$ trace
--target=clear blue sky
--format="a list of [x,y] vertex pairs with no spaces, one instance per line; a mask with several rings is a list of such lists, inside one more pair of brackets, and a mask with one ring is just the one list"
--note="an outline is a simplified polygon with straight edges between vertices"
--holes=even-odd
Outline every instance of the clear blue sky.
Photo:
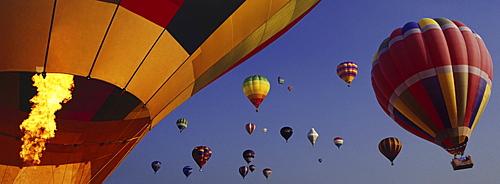
[[[105,184],[120,183],[194,183],[228,184],[239,183],[287,183],[292,184],[315,183],[322,184],[337,183],[498,183],[500,163],[498,138],[500,114],[496,112],[500,107],[498,89],[500,79],[494,76],[492,93],[488,106],[470,138],[466,153],[472,156],[475,163],[474,168],[460,171],[453,171],[450,164],[451,156],[440,147],[413,135],[400,127],[389,118],[378,105],[370,81],[371,61],[381,42],[397,27],[402,27],[407,21],[417,21],[425,17],[434,18],[441,17],[461,21],[480,35],[486,43],[495,66],[500,55],[500,14],[498,10],[500,1],[494,0],[470,1],[383,1],[379,0],[356,1],[323,0],[316,8],[288,32],[262,51],[199,92],[163,119],[136,147],[107,180]],[[246,77],[257,74],[267,77],[271,83],[271,90],[257,114],[241,89],[241,84]],[[378,150],[377,146],[380,140],[391,136],[399,138],[403,142],[403,147],[393,166]],[[356,62],[359,67],[359,73],[349,89],[336,74],[335,67],[347,59]],[[191,156],[192,149],[199,145],[209,146],[214,152],[201,173]],[[254,149],[256,156],[252,163],[258,167],[243,180],[237,171],[240,166],[247,165],[241,155],[245,149]],[[291,126],[295,131],[287,144],[278,132],[282,126]],[[314,127],[319,134],[316,146],[312,147],[305,134]],[[190,126],[180,134],[175,124],[177,118],[187,118]],[[258,127],[251,136],[246,133],[244,125],[251,121]],[[163,164],[157,174],[153,174],[150,163],[159,159]],[[187,165],[193,166],[194,171],[187,180],[184,176],[181,169]],[[343,137],[345,141],[340,150],[336,148],[332,140],[338,136]],[[267,167],[274,171],[267,181],[261,170]],[[278,75],[286,78],[284,86],[277,83]],[[289,92],[286,86],[294,86],[293,92]],[[269,129],[266,134],[260,130],[265,127]],[[322,158],[324,162],[318,163],[317,158]]]

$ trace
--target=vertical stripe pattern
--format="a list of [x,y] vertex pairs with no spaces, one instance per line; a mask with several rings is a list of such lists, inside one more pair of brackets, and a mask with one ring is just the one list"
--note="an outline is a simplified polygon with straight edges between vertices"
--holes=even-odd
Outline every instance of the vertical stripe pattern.
[[409,22],[401,28],[395,29],[389,37],[383,41],[374,57],[372,65],[372,86],[378,101],[383,110],[401,126],[410,132],[424,139],[441,146],[451,154],[463,154],[469,137],[484,109],[490,96],[493,70],[491,57],[482,39],[462,23],[442,18],[431,19],[426,17],[417,22]]

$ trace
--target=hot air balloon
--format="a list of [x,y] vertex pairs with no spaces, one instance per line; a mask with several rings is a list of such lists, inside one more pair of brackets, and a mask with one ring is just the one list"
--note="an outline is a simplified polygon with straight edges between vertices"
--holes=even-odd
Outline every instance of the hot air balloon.
[[[286,1],[279,3],[244,1],[228,3],[220,1],[204,1],[202,5],[195,1],[92,0],[22,1],[0,1],[0,68],[1,93],[0,100],[0,125],[4,136],[0,136],[0,166],[7,174],[0,178],[3,183],[36,183],[42,181],[52,181],[56,183],[102,183],[150,130],[169,113],[203,88],[273,42],[299,21],[317,4],[320,0]],[[28,166],[18,157],[23,134],[18,127],[31,110],[30,98],[37,93],[30,80],[35,73],[62,73],[74,75],[73,97],[56,113],[57,131],[43,152],[41,163],[36,166]]]
[[252,173],[256,168],[256,166],[254,165],[250,165],[249,168]]
[[287,90],[288,88],[288,92],[289,90],[290,92],[294,89],[293,88],[292,86],[288,86]]
[[267,168],[263,169],[263,174],[266,178],[267,180],[272,173],[272,170],[270,168]]
[[249,135],[250,134],[251,135],[255,129],[256,128],[255,124],[251,123],[247,123],[245,126],[245,128]]
[[377,100],[384,111],[402,127],[415,135],[444,148],[447,152],[453,155],[463,155],[472,132],[484,110],[490,96],[493,74],[492,59],[482,39],[461,22],[440,18],[433,19],[425,18],[417,22],[409,22],[401,28],[395,29],[389,37],[382,42],[372,64],[372,84]]
[[183,129],[187,128],[188,124],[188,121],[185,119],[181,118],[177,120],[176,123],[177,126],[180,131],[181,133]]
[[263,128],[262,130],[265,134],[266,133],[268,129],[267,128]]
[[255,152],[252,150],[245,150],[243,153],[243,157],[246,162],[249,163],[252,161],[253,161],[253,160],[255,156]]
[[282,136],[286,141],[287,143],[288,141],[288,139],[292,136],[293,132],[293,129],[289,127],[283,127],[280,131],[280,133]]
[[202,168],[205,164],[210,158],[212,154],[212,150],[209,147],[205,146],[196,146],[192,151],[192,156],[195,161],[200,168],[199,170],[201,173],[202,169]]
[[339,150],[340,148],[343,143],[344,142],[342,138],[338,137],[337,137],[335,138],[334,138],[333,142],[338,148]]
[[337,73],[340,78],[348,84],[348,87],[350,87],[350,85],[353,80],[356,76],[358,72],[358,65],[353,62],[348,61],[346,62],[340,63],[337,67]]
[[151,164],[152,170],[153,168],[155,175],[156,173],[161,167],[161,162],[159,161],[153,161]]
[[186,177],[187,179],[192,172],[193,172],[193,168],[190,166],[185,166],[182,171],[183,171],[183,173]]
[[320,163],[322,163],[323,159],[321,158],[319,158],[318,161]]
[[314,128],[311,128],[307,135],[307,137],[311,143],[314,148],[314,144],[315,145],[317,139],[319,136],[319,135],[315,130]]
[[280,77],[278,77],[278,83],[280,84],[284,84],[285,80],[284,78]]
[[254,75],[254,76],[247,77],[244,81],[242,85],[242,89],[244,93],[251,102],[255,107],[257,112],[260,105],[267,95],[270,89],[270,84],[268,80],[263,76],[258,75]]
[[394,165],[393,160],[396,158],[400,151],[402,147],[402,144],[399,139],[392,137],[388,137],[390,138],[386,138],[381,141],[378,146],[380,152],[387,158],[391,161],[391,165]]
[[249,170],[250,169],[246,166],[243,166],[239,167],[239,172],[243,179],[244,179],[247,174],[248,174]]

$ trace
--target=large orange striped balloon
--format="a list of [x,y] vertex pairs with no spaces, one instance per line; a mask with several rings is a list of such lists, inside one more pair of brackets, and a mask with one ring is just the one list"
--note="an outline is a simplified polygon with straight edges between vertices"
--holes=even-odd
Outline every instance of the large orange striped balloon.
[[[103,183],[145,135],[166,116],[185,101],[215,80],[257,53],[289,30],[317,5],[319,0],[276,0],[270,1],[244,0],[87,0],[0,0],[0,125],[0,169],[2,173],[0,183],[39,183],[43,181],[58,183]],[[34,73],[63,73],[73,75],[75,85],[72,99],[65,104],[56,116],[57,131],[44,152],[39,166],[27,166],[19,156],[23,134],[18,127],[31,111],[30,98],[37,93],[30,80]]]
[[431,19],[425,18],[417,22],[409,22],[402,28],[395,29],[389,38],[384,40],[374,58],[372,69],[372,85],[377,99],[383,110],[401,126],[410,132],[426,140],[434,143],[442,147],[452,155],[462,155],[465,150],[467,142],[487,103],[490,96],[493,73],[492,59],[482,39],[462,23],[442,18]]

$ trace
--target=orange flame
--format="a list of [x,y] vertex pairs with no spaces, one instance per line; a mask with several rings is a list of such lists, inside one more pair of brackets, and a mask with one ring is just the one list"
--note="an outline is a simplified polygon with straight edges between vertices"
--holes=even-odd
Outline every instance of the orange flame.
[[23,141],[22,149],[20,152],[20,156],[24,162],[33,165],[40,164],[42,155],[42,153],[46,148],[45,144],[52,138],[55,137],[55,132],[57,128],[55,120],[55,112],[61,109],[62,107],[61,103],[65,103],[72,98],[72,88],[74,87],[73,76],[66,74],[47,74],[45,78],[40,74],[36,74],[31,78],[34,82],[33,86],[37,87],[38,93],[30,100],[33,104],[28,118],[24,120],[20,126],[20,129],[24,132],[24,136],[20,139]]

